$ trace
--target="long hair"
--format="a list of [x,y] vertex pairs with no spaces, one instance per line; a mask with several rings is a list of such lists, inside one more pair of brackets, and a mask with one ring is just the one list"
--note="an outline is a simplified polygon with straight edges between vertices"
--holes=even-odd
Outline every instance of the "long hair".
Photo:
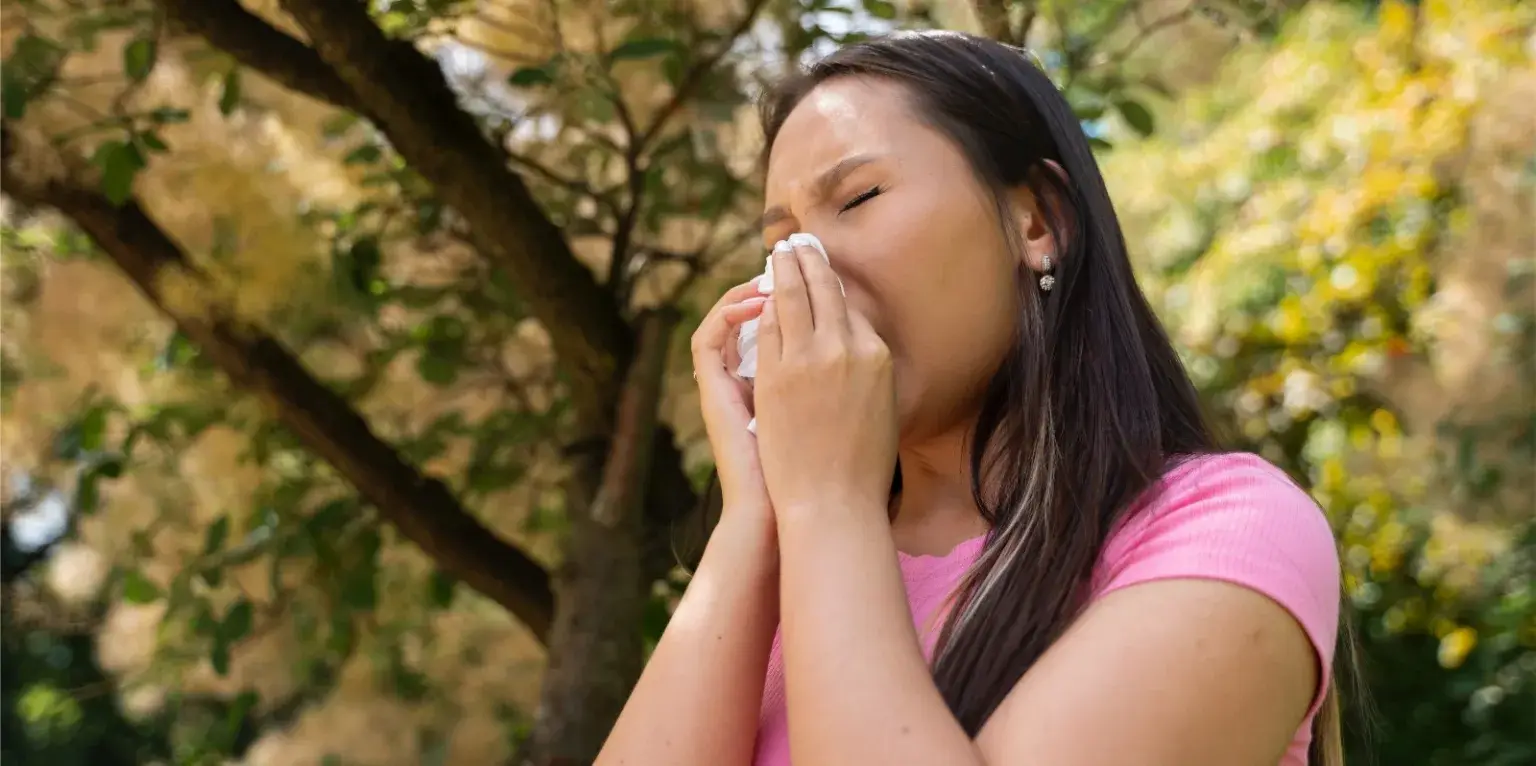
[[[934,678],[950,709],[972,737],[1018,681],[1083,610],[1088,581],[1108,536],[1137,499],[1178,461],[1217,450],[1194,387],[1136,280],[1109,193],[1078,119],[1050,79],[1023,51],[985,38],[951,32],[893,34],[842,48],[771,91],[761,105],[767,153],[792,109],[819,83],[846,76],[876,77],[903,85],[915,115],[958,145],[979,182],[991,192],[1006,239],[1017,252],[1025,243],[1010,211],[1009,190],[1028,186],[1040,202],[1058,247],[1054,289],[1042,293],[1031,273],[1021,269],[1013,347],[989,383],[970,445],[972,496],[991,527],[979,558],[959,588],[939,639]],[[1314,740],[1314,764],[1324,763],[1323,750],[1337,751],[1336,716],[1329,717]]]

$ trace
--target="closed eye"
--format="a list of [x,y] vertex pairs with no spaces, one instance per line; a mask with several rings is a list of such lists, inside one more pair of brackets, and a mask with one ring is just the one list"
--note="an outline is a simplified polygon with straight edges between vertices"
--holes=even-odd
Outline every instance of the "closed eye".
[[839,210],[839,214],[846,212],[884,192],[883,187],[875,186],[861,193],[848,202]]

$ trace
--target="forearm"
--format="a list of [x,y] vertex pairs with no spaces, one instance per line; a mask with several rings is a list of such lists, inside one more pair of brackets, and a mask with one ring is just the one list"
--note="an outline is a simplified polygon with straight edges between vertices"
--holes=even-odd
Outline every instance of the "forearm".
[[980,764],[979,754],[945,704],[934,683],[911,620],[894,545],[883,514],[819,513],[780,514],[781,610],[792,751],[797,764]]
[[744,766],[751,761],[769,653],[778,616],[777,551],[771,532],[726,520],[712,534],[699,567],[597,760],[597,765]]

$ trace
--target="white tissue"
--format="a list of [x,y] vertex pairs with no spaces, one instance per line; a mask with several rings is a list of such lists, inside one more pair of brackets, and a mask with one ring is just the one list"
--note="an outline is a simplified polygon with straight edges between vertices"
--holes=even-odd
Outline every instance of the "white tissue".
[[[738,350],[741,361],[736,373],[743,378],[752,379],[757,375],[758,360],[757,347],[759,319],[752,319],[743,323],[739,330]],[[816,236],[810,233],[799,232],[790,235],[786,240],[782,240],[775,244],[773,252],[777,253],[782,249],[803,245],[814,247],[824,259],[828,259],[826,249]],[[764,294],[771,294],[773,290],[773,256],[771,253],[766,260],[764,272],[757,278],[759,291]],[[749,432],[755,433],[756,421],[754,417],[747,426]]]

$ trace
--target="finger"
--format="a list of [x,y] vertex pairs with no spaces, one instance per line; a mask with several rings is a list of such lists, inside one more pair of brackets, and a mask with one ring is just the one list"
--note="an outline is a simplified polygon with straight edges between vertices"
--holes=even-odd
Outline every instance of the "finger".
[[[723,345],[722,353],[724,366],[733,376],[737,376],[737,371],[741,368],[742,360],[740,335],[743,322],[736,322],[732,324],[732,330],[729,334],[727,340]],[[761,303],[757,305],[756,312],[760,315]]]
[[809,245],[800,245],[796,248],[797,260],[806,284],[816,333],[835,333],[846,337],[849,329],[847,307],[841,284],[826,259],[817,248]]
[[879,345],[884,346],[884,341],[865,316],[855,308],[846,308],[846,315],[849,325],[850,337],[856,341],[881,344]]
[[790,350],[808,343],[814,327],[814,322],[807,288],[794,247],[782,242],[774,249],[774,300],[782,344],[781,351]]
[[763,296],[751,296],[742,301],[719,306],[709,313],[692,338],[692,354],[695,378],[703,383],[707,380],[706,376],[727,375],[729,371],[726,365],[725,346],[732,345],[736,327],[758,314],[767,298]]
[[696,351],[702,345],[712,348],[718,348],[724,345],[732,329],[733,325],[725,319],[721,312],[730,307],[737,305],[751,298],[760,297],[755,280],[735,286],[722,295],[706,315],[692,337],[693,346]]
[[743,379],[736,374],[741,362],[738,346],[736,329],[749,320],[759,317],[768,298],[757,296],[721,309],[719,313],[728,326],[727,339],[718,351],[707,351],[694,357],[695,371],[694,376],[702,390],[721,382],[740,383]]
[[783,339],[777,305],[780,299],[776,296],[767,300],[763,305],[759,320],[757,348],[759,369],[758,374],[759,380],[765,372],[775,368],[782,355]]

